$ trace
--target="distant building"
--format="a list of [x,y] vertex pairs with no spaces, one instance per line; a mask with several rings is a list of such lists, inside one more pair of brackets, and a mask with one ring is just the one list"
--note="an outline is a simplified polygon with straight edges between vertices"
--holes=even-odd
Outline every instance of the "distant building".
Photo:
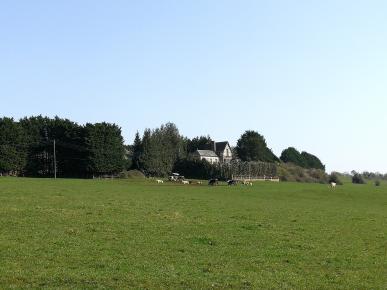
[[205,160],[212,164],[217,163],[219,162],[219,158],[214,151],[210,150],[197,150],[193,153],[193,157],[199,160]]
[[202,148],[197,150],[193,153],[193,157],[199,160],[205,160],[212,164],[217,163],[229,163],[232,159],[232,151],[230,146],[228,142],[227,141],[221,142],[214,142],[214,141],[205,148]]
[[232,151],[230,146],[228,142],[226,141],[222,142],[213,142],[212,146],[214,151],[217,155],[219,157],[219,161],[222,163],[229,163],[232,159]]

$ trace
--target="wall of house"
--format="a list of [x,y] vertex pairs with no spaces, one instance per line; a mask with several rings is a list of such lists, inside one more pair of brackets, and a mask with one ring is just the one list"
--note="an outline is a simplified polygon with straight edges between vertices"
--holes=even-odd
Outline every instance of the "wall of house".
[[[229,145],[227,145],[222,153],[221,151],[220,154],[220,160],[223,162],[227,162],[231,161],[232,157],[232,153],[231,149]],[[227,155],[227,151],[228,149],[228,153]]]
[[205,159],[207,161],[212,164],[214,163],[218,163],[219,162],[219,158],[217,157],[201,157],[201,160]]

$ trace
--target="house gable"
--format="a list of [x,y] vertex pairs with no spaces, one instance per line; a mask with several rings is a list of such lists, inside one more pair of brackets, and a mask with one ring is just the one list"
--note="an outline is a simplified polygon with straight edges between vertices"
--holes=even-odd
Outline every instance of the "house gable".
[[223,162],[229,162],[232,158],[232,151],[230,146],[228,142],[226,141],[224,142],[217,142],[216,144],[217,154],[220,158],[222,163]]
[[204,146],[203,150],[196,150],[194,154],[194,156],[201,160],[204,159],[209,160],[212,164],[216,159],[216,162],[230,162],[232,158],[232,152],[231,147],[227,141],[222,141],[224,142],[213,142],[210,144]]

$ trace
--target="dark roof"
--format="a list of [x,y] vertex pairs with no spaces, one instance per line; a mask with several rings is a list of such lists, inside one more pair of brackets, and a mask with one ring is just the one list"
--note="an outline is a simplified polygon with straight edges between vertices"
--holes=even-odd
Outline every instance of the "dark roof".
[[[228,145],[230,144],[226,141],[222,141],[224,142],[215,142],[216,146],[216,150],[217,152],[222,151],[224,151],[228,143]],[[197,149],[204,150],[214,150],[212,141],[210,144],[208,144],[204,145]]]
[[200,156],[209,157],[218,157],[214,151],[210,150],[197,150],[196,153],[197,151]]
[[216,151],[224,151],[228,143],[227,141],[222,141],[224,142],[216,142]]

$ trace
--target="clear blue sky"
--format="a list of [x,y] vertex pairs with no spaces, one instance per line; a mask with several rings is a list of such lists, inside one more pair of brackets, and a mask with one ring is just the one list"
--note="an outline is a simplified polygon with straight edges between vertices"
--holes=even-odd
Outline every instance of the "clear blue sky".
[[229,140],[233,145],[246,128],[256,130],[265,136],[269,146],[278,155],[285,147],[292,146],[318,155],[330,170],[348,171],[354,169],[387,172],[387,115],[387,1],[329,0],[325,1],[251,0],[232,1],[226,0],[105,1],[91,0],[42,1],[2,0],[0,4],[0,83],[1,115],[17,118],[39,114],[69,118],[80,123],[104,121],[115,122],[121,126],[127,143],[131,143],[136,131],[170,121],[177,124],[182,134],[190,137],[209,134],[217,140]]

